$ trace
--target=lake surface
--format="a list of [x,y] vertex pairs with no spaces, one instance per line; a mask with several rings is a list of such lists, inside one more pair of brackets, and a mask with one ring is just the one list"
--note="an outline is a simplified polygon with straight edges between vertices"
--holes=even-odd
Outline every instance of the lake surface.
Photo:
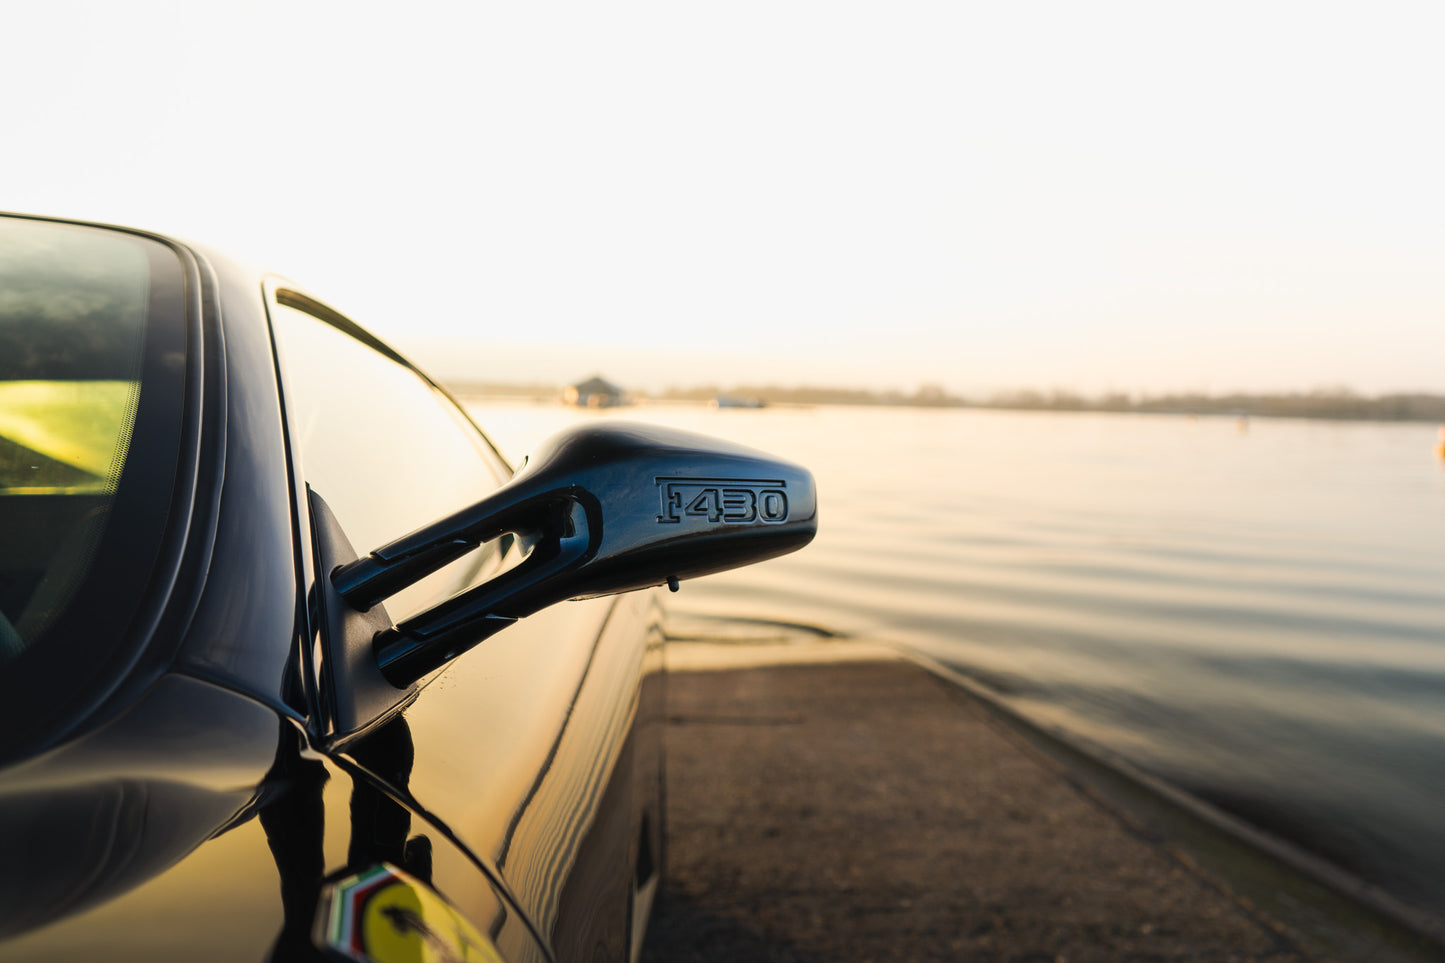
[[1437,426],[1177,416],[831,407],[728,410],[658,404],[602,414],[546,405],[474,401],[468,408],[514,461],[549,433],[581,419],[618,417],[696,430],[748,444],[809,466],[819,487],[820,533],[798,554],[685,584],[672,606],[691,612],[778,619],[907,644],[987,685],[1029,716],[1103,748],[1299,844],[1439,918],[1445,898],[1445,466],[1435,455]]

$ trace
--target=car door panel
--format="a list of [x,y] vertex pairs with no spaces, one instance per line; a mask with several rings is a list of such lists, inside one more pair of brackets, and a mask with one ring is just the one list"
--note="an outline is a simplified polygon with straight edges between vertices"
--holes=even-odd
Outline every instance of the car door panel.
[[[563,930],[576,925],[575,915],[564,920],[558,900],[571,879],[634,880],[639,826],[658,827],[660,683],[639,684],[661,671],[657,607],[646,594],[557,605],[510,627],[445,667],[404,712],[418,748],[408,790],[421,806],[441,815],[462,842],[495,866],[545,935],[577,941]],[[580,893],[578,903],[595,909],[597,918],[581,928],[590,930],[606,920],[608,945],[624,940],[630,893]],[[647,792],[639,798],[633,787],[641,758]],[[648,853],[657,853],[656,840],[648,843]]]

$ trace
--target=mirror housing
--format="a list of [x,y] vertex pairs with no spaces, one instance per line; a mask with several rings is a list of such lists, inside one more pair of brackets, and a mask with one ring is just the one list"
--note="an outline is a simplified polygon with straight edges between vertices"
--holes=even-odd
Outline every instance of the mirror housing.
[[816,491],[808,470],[744,447],[684,431],[612,421],[566,429],[543,442],[513,479],[483,500],[333,570],[332,585],[349,606],[361,612],[491,539],[513,532],[529,550],[522,562],[492,579],[376,635],[373,644],[382,674],[394,685],[404,687],[509,624],[556,602],[630,591],[733,568],[794,551],[811,541],[817,529]]

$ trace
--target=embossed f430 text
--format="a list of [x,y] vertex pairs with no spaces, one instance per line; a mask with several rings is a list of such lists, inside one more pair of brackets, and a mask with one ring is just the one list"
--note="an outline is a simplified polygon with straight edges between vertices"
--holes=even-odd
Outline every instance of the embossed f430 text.
[[715,524],[781,523],[788,519],[788,503],[785,481],[778,480],[719,478],[658,477],[656,482],[661,500],[661,512],[657,517],[658,523],[678,523],[687,518],[700,518]]

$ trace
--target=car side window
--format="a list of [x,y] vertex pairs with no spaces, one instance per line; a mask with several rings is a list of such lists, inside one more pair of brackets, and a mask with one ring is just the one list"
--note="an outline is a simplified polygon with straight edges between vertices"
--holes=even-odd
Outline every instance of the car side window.
[[[454,403],[404,363],[320,317],[295,305],[307,302],[281,291],[269,306],[275,334],[295,467],[307,484],[328,503],[359,556],[484,497],[505,479],[505,466]],[[385,601],[391,619],[402,620],[467,587],[497,567],[498,548],[489,544]]]

